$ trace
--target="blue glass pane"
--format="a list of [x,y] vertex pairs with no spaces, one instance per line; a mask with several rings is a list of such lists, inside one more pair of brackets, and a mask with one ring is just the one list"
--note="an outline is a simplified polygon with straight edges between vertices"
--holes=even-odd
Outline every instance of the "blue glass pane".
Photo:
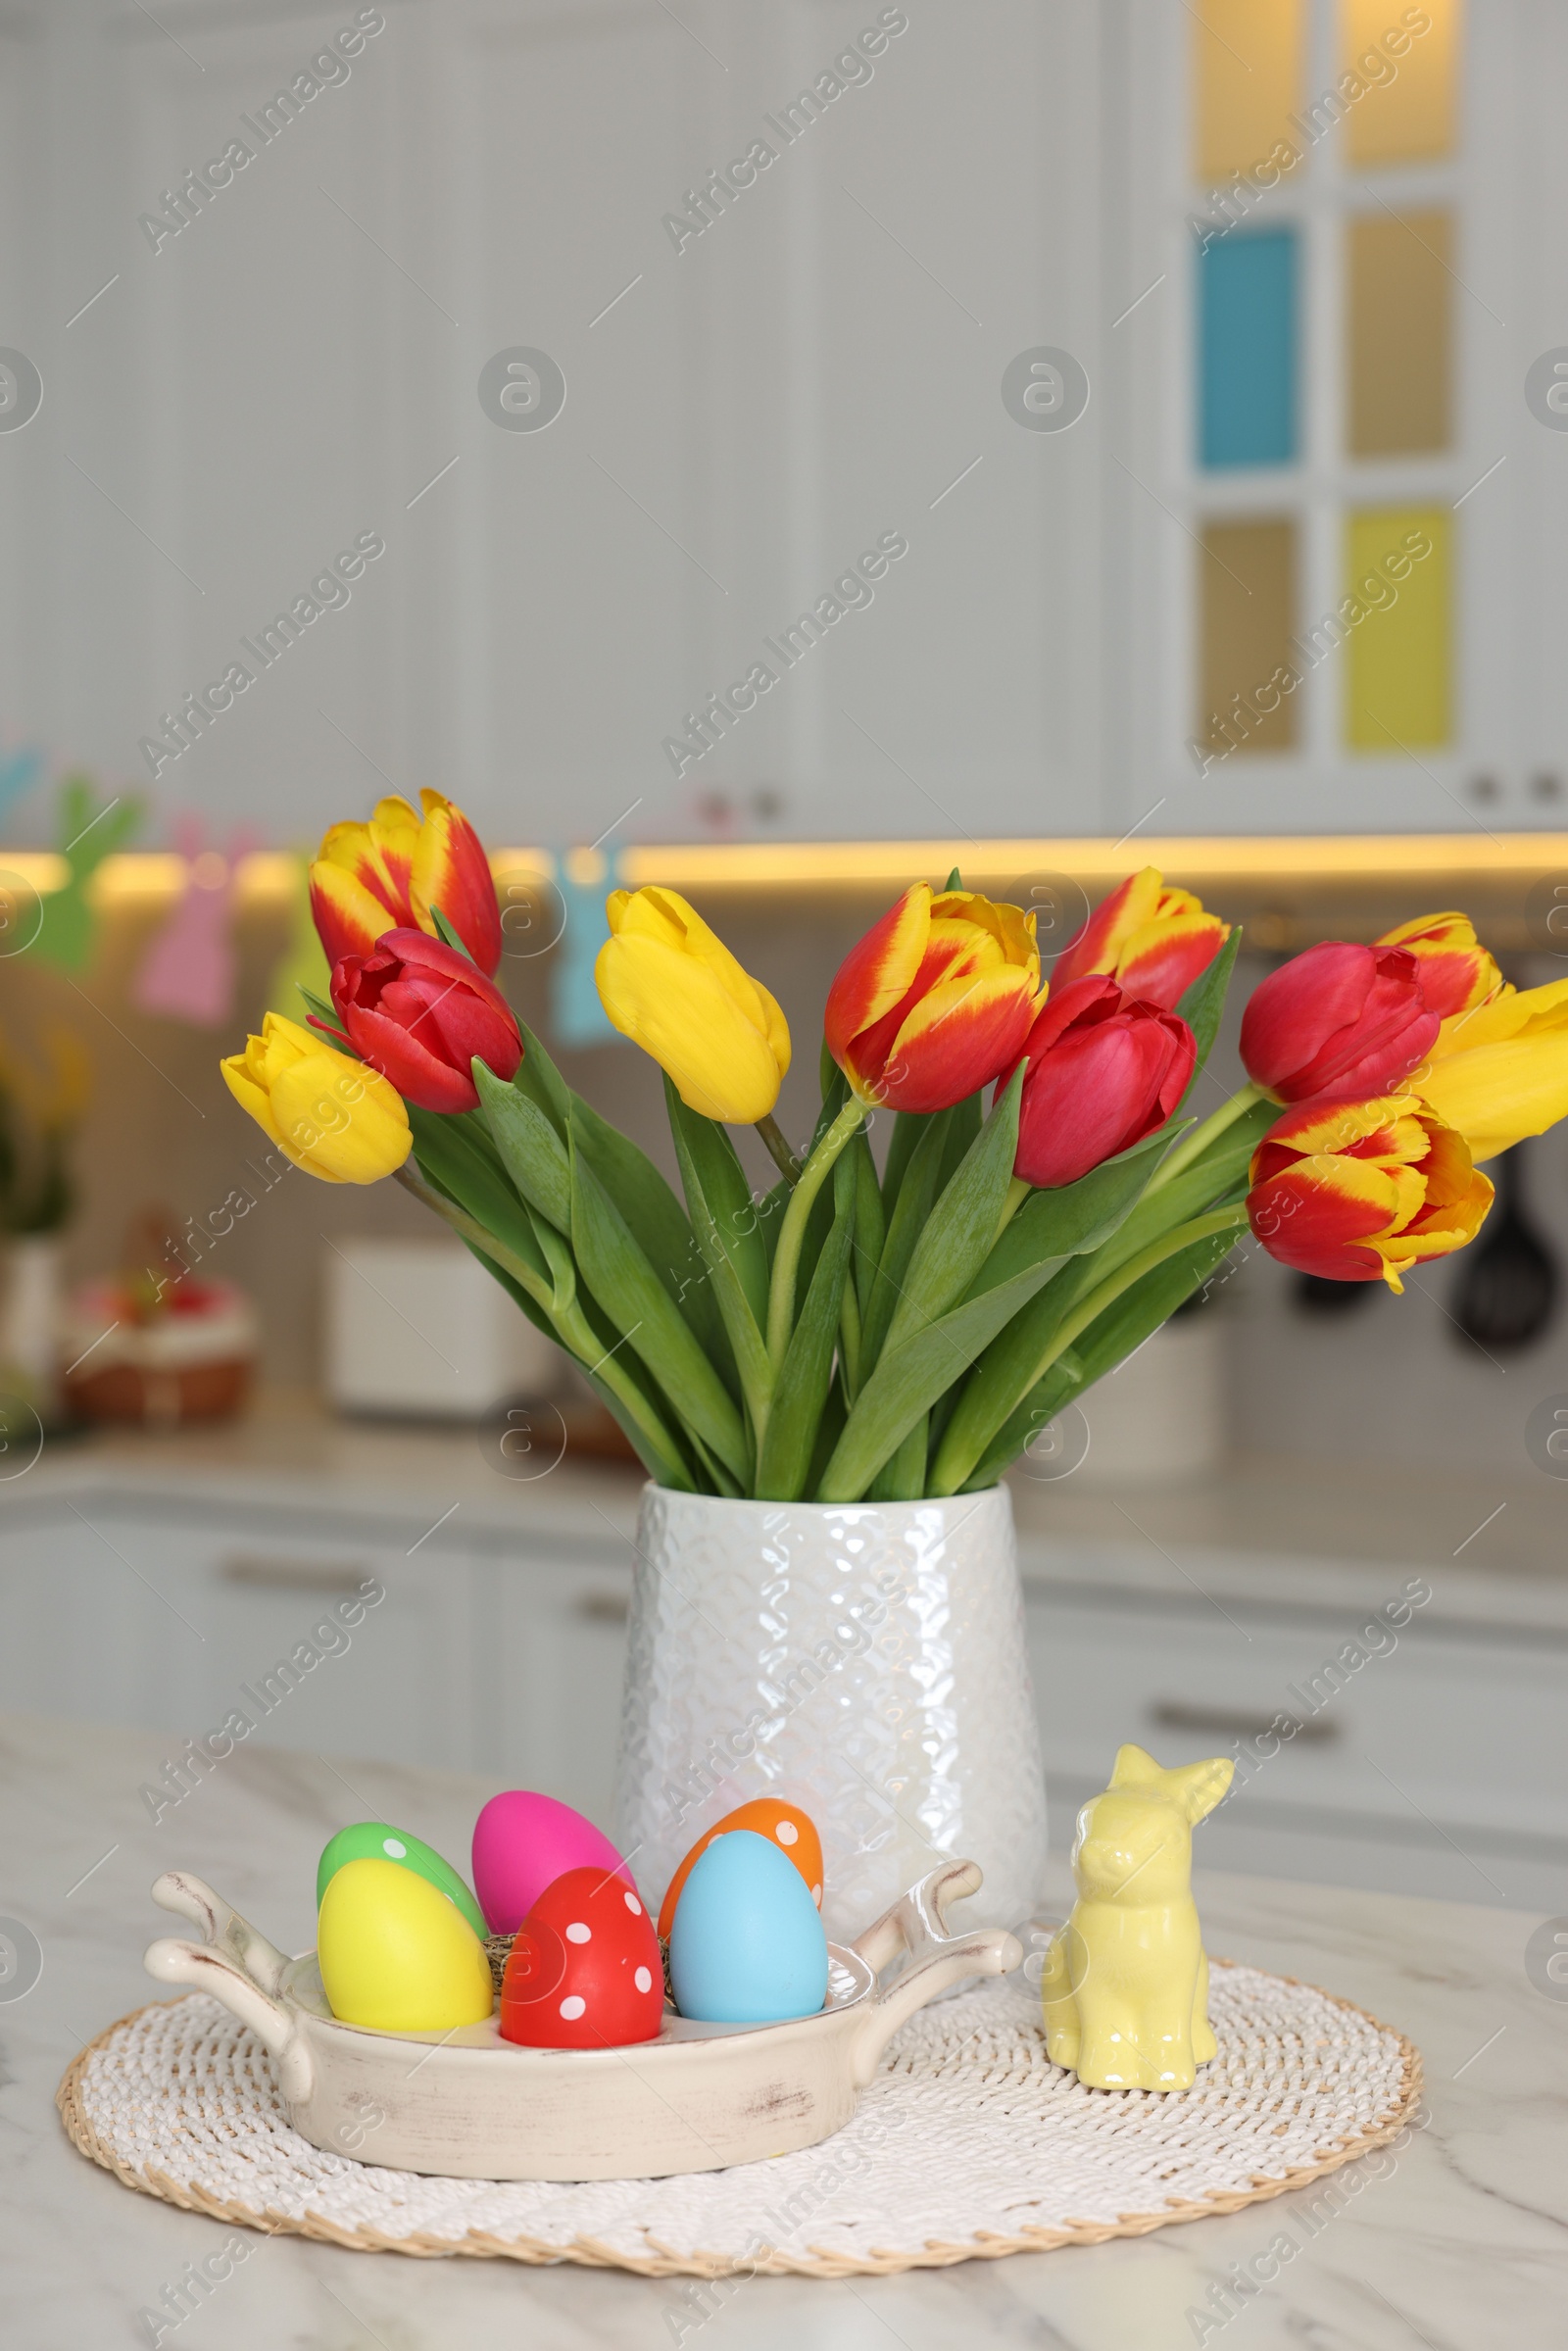
[[1297,456],[1297,317],[1298,232],[1291,227],[1262,232],[1227,234],[1214,240],[1200,258],[1200,451],[1204,467],[1286,465]]

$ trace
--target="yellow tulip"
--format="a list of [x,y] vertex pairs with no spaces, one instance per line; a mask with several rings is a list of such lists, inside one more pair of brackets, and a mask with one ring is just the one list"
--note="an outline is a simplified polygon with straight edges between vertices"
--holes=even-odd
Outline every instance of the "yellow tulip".
[[245,1052],[222,1060],[220,1068],[230,1093],[295,1165],[326,1182],[370,1184],[397,1170],[409,1155],[413,1140],[404,1102],[387,1080],[369,1067],[331,1049],[310,1031],[270,1010],[265,1016],[262,1035],[249,1037]]
[[606,904],[612,936],[599,953],[594,976],[602,1002],[612,1026],[639,1045],[665,1070],[688,1108],[719,1122],[756,1123],[772,1112],[792,1054],[788,1027],[778,1004],[744,969],[684,898],[670,890],[648,886],[633,893],[614,891]]
[[1491,1159],[1527,1137],[1539,1135],[1568,1115],[1568,978],[1525,992],[1506,985],[1482,1004],[1445,1019],[1426,1062],[1407,1080],[1408,1087],[1446,1122],[1464,1136],[1476,1164]]

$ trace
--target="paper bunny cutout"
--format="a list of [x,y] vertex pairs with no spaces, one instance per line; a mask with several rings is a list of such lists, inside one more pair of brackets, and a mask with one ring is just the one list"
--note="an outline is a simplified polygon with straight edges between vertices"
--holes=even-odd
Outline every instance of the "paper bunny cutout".
[[249,827],[236,830],[222,855],[204,856],[205,829],[201,817],[184,812],[175,820],[176,845],[189,869],[185,890],[166,924],[152,942],[132,987],[132,1000],[140,1010],[206,1028],[222,1027],[232,1016],[236,957],[230,931],[238,861],[256,844],[257,836]]
[[1192,2087],[1198,2066],[1214,2056],[1216,2045],[1207,2018],[1207,1965],[1190,1885],[1192,1828],[1214,1808],[1229,1788],[1235,1763],[1220,1757],[1163,1770],[1144,1748],[1130,1742],[1118,1750],[1109,1788],[1081,1808],[1072,1858],[1078,1899],[1048,1952],[1042,1983],[1048,2055],[1090,2087],[1174,2090]]

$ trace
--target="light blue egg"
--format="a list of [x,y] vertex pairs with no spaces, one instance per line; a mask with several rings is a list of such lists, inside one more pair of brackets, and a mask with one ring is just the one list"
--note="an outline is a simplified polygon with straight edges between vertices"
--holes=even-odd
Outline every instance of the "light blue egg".
[[828,1962],[825,1932],[808,1888],[792,1862],[774,1842],[750,1831],[736,1830],[713,1840],[691,1870],[672,1920],[669,1945],[671,1978],[676,2004],[683,2017],[711,2022],[767,2023],[814,2014],[822,2007],[827,1987]]

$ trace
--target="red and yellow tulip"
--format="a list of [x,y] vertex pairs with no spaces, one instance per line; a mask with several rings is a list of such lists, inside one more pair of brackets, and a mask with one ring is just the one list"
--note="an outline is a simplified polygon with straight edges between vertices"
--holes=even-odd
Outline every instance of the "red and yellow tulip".
[[1423,995],[1418,957],[1406,948],[1327,941],[1305,950],[1262,980],[1248,1004],[1241,1027],[1240,1053],[1250,1078],[1263,1093],[1290,1103],[1324,1095],[1379,1095],[1403,1081],[1420,1064],[1438,1039],[1440,1016]]
[[1493,1185],[1475,1169],[1464,1137],[1408,1094],[1322,1100],[1298,1104],[1276,1122],[1253,1154],[1247,1209],[1252,1232],[1271,1256],[1300,1271],[1336,1281],[1383,1280],[1397,1294],[1404,1274],[1414,1265],[1451,1253],[1473,1240],[1493,1200]]
[[1502,988],[1501,973],[1490,953],[1480,943],[1468,916],[1452,911],[1416,918],[1386,932],[1373,944],[1377,949],[1398,948],[1414,955],[1425,1004],[1444,1020],[1470,1011]]
[[1069,946],[1054,966],[1053,984],[1057,987],[1087,975],[1111,976],[1129,997],[1172,1010],[1187,988],[1205,970],[1228,939],[1230,926],[1206,910],[1192,893],[1166,884],[1157,868],[1150,866],[1129,877],[1095,909],[1084,932]]
[[1030,1030],[1024,1051],[1028,1065],[1021,1096],[1015,1174],[1038,1188],[1070,1184],[1164,1124],[1181,1102],[1196,1064],[1196,1043],[1191,1028],[1175,1013],[1131,997],[1103,975],[1084,977],[1054,991]]
[[861,938],[841,966],[828,993],[824,1026],[828,1048],[859,1101],[922,1114],[950,1107],[979,1090],[1018,1058],[1043,997],[1033,914],[959,889],[937,893],[918,882]]
[[368,955],[387,930],[413,928],[436,936],[432,908],[439,908],[483,973],[493,975],[501,957],[502,936],[496,895],[487,857],[467,817],[438,792],[421,791],[422,817],[399,795],[381,799],[368,822],[343,822],[330,827],[310,869],[312,909],[328,964],[334,966],[346,955]]

